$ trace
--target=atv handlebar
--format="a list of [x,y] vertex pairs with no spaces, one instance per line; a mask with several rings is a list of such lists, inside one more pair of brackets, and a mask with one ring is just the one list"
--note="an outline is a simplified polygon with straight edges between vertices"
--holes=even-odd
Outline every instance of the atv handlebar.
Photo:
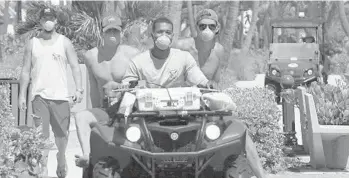
[[135,112],[129,115],[129,117],[145,117],[149,116],[158,117],[165,117],[184,116],[232,116],[232,111],[226,110],[224,111],[158,111],[140,112]]

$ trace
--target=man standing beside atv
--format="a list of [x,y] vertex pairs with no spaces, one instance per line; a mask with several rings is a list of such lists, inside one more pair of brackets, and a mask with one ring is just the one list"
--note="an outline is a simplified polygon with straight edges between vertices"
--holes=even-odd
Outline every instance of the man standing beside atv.
[[[77,89],[73,97],[76,102],[81,102],[83,93],[81,72],[78,62],[78,58],[71,41],[64,36],[56,32],[57,18],[56,12],[51,8],[45,8],[40,11],[40,23],[42,30],[37,37],[31,39],[26,46],[24,56],[24,63],[21,74],[20,81],[19,105],[22,110],[26,109],[27,88],[30,81],[32,86],[32,98],[31,98],[35,124],[36,128],[41,122],[44,137],[49,138],[49,126],[51,124],[58,150],[57,157],[57,168],[56,173],[59,178],[64,178],[67,174],[67,165],[65,155],[68,141],[70,118],[70,98],[68,93],[67,76],[67,65],[69,62]],[[48,150],[45,150],[43,161],[44,173],[42,174],[47,174],[46,161],[47,163]]]
[[197,37],[180,39],[173,45],[173,47],[179,49],[190,52],[191,55],[195,58],[206,77],[211,81],[218,82],[220,77],[221,76],[217,73],[219,66],[221,60],[222,62],[224,55],[224,50],[223,46],[216,41],[220,29],[220,25],[218,21],[218,16],[213,10],[209,9],[204,9],[199,12],[196,17],[196,30],[198,33]]
[[102,22],[103,38],[103,45],[99,47],[96,47],[86,52],[84,56],[85,59],[85,63],[89,73],[90,94],[92,105],[92,109],[85,110],[77,113],[75,118],[76,122],[77,132],[80,144],[82,148],[83,156],[76,155],[76,165],[80,167],[88,167],[90,151],[90,137],[91,129],[100,121],[108,121],[109,117],[105,110],[106,108],[104,101],[106,99],[103,90],[103,86],[109,81],[108,85],[118,85],[121,81],[124,75],[125,71],[129,64],[129,60],[134,56],[139,53],[138,49],[124,45],[120,45],[121,34],[121,19],[116,16],[108,16],[103,18]]
[[[185,86],[186,84],[204,86],[208,86],[209,82],[202,71],[201,71],[192,55],[189,52],[171,48],[171,46],[173,35],[173,24],[169,19],[162,17],[155,20],[152,27],[152,37],[155,44],[153,48],[138,55],[132,59],[128,68],[122,81],[123,85],[128,85],[130,81],[144,80],[148,82],[148,86],[157,87],[161,86],[164,87],[176,87]],[[265,176],[256,148],[250,136],[247,133],[246,137],[244,151],[246,153],[248,161],[253,171],[258,178],[265,178]],[[113,98],[121,96],[112,91],[122,86],[109,85],[105,90],[107,96]]]

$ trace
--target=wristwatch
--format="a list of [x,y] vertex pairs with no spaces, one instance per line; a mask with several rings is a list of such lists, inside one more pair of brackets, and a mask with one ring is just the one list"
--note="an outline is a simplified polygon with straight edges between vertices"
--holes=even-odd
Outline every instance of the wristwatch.
[[82,95],[84,93],[84,89],[76,89],[76,91],[80,92]]

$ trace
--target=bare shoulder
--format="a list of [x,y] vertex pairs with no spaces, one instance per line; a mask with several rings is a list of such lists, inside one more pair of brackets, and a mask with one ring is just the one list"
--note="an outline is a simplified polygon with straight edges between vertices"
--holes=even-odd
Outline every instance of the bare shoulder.
[[214,49],[214,53],[220,58],[223,58],[225,53],[225,49],[224,48],[220,43],[216,42]]
[[220,43],[216,42],[214,50],[220,54],[224,53],[224,48]]
[[130,58],[132,58],[141,52],[140,51],[140,50],[134,47],[127,45],[121,45],[119,46],[120,50],[121,51],[125,54]]
[[63,39],[63,41],[65,44],[72,45],[72,41],[67,37],[63,35],[61,35]]
[[85,52],[86,53],[82,56],[84,56],[85,64],[90,65],[92,62],[97,60],[98,49],[95,47],[91,49]]
[[173,45],[173,47],[179,49],[187,51],[189,51],[195,46],[195,42],[194,38],[190,38],[192,37],[188,38],[182,38],[177,40]]

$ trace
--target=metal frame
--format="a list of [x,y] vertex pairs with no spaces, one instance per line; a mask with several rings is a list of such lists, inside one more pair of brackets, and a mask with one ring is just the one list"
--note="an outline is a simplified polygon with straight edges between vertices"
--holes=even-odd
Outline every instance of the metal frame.
[[[216,151],[233,145],[239,142],[239,140],[235,140],[202,150],[199,150],[203,139],[204,139],[204,131],[208,119],[207,116],[212,115],[219,116],[228,115],[232,115],[232,112],[222,111],[193,111],[191,112],[196,113],[192,115],[203,115],[201,125],[198,131],[196,141],[195,152],[154,152],[155,145],[152,137],[147,125],[146,124],[144,116],[149,117],[153,115],[164,116],[183,116],[177,111],[173,111],[171,112],[162,113],[160,112],[136,112],[130,115],[133,117],[142,116],[144,117],[140,117],[140,125],[143,130],[145,139],[145,149],[139,149],[131,146],[121,145],[120,144],[120,148],[126,151],[131,153],[132,158],[153,178],[157,177],[156,176],[156,164],[155,166],[156,159],[161,159],[174,157],[179,156],[184,156],[189,157],[194,159],[195,169],[195,178],[198,178],[201,173],[208,165],[214,156]],[[145,164],[138,158],[142,156],[143,157],[150,158],[151,162],[151,166],[149,167]],[[206,156],[209,155],[208,159],[201,162],[200,157],[202,156]]]

